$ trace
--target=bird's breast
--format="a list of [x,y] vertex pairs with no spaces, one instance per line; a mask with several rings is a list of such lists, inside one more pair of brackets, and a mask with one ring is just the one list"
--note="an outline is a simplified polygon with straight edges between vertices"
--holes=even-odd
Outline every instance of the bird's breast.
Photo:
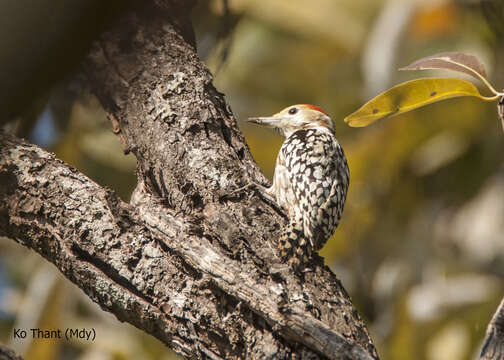
[[293,209],[297,206],[297,202],[289,176],[288,170],[285,163],[285,158],[282,152],[279,152],[276,163],[274,175],[273,180],[273,185],[270,191],[275,197],[278,204],[286,211],[289,216]]

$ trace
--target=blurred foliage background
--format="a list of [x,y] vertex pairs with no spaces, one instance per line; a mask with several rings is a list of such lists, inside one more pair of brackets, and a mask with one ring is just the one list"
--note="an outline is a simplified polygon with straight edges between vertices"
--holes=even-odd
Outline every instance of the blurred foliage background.
[[[346,151],[352,179],[341,225],[320,254],[341,279],[368,325],[382,359],[474,359],[478,354],[487,324],[504,293],[504,140],[495,105],[468,98],[448,100],[363,128],[350,128],[341,120],[373,96],[399,82],[422,76],[460,76],[452,72],[399,72],[395,70],[421,57],[445,51],[461,51],[479,56],[497,88],[504,86],[503,6],[500,1],[454,0],[201,0],[193,13],[200,54],[215,75],[216,88],[225,93],[238,119],[272,114],[293,103],[312,103],[321,107],[334,118],[337,136]],[[90,93],[79,70],[80,60],[99,29],[125,6],[120,2],[50,0],[0,2],[0,118],[24,136],[48,149],[101,184],[115,189],[126,202],[135,184],[135,159],[122,154],[121,146],[96,98]],[[37,255],[6,239],[0,239],[0,340],[28,359],[170,359],[177,357],[155,339],[126,324],[122,324],[85,297],[83,293]],[[270,179],[281,139],[271,131],[239,122],[256,161]],[[37,328],[53,329],[72,327],[96,328],[97,338],[94,343],[44,340],[13,340],[13,328]]]

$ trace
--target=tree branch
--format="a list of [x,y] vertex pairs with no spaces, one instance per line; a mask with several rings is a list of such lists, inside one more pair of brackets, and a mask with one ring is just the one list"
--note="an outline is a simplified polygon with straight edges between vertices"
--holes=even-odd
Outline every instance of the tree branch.
[[309,265],[310,270],[301,278],[293,274],[274,275],[269,269],[279,263],[276,251],[276,239],[285,219],[259,197],[230,198],[224,202],[222,196],[249,182],[267,182],[254,162],[223,96],[213,87],[210,73],[197,57],[189,18],[190,2],[160,0],[143,3],[120,19],[95,45],[86,64],[86,71],[92,85],[128,151],[137,156],[139,182],[132,206],[120,201],[112,191],[103,188],[38,147],[6,135],[0,135],[0,183],[7,185],[0,187],[0,235],[7,236],[38,252],[54,264],[104,309],[155,336],[183,356],[205,358],[287,358],[293,354],[297,358],[369,359],[378,357],[366,328],[341,284],[317,256]]
[[1,344],[0,345],[0,360],[23,360],[22,357],[18,356],[14,351]]
[[491,320],[487,328],[486,335],[482,348],[480,356],[480,359],[489,360],[495,360],[504,358],[504,297],[501,302]]

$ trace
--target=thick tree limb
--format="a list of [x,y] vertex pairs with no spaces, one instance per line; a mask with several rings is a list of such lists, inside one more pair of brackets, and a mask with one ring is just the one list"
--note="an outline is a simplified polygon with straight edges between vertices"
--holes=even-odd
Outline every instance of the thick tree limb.
[[275,242],[285,218],[258,197],[236,197],[224,201],[222,196],[247,183],[266,181],[253,161],[223,96],[214,89],[209,72],[196,55],[190,24],[187,19],[189,1],[150,1],[125,16],[95,46],[85,67],[90,81],[128,151],[137,156],[139,183],[133,205],[125,204],[110,190],[104,189],[41,149],[6,135],[0,135],[0,233],[38,252],[54,264],[104,309],[150,333],[184,356],[200,358],[307,358],[369,359],[378,357],[366,329],[341,284],[319,258],[315,257],[303,279],[291,273],[272,274],[270,267],[279,265]]
[[0,345],[0,360],[23,360],[22,357],[18,356],[14,351],[1,344]]
[[495,360],[504,358],[504,297],[488,325],[484,343],[481,350],[480,359],[489,360]]
[[[331,358],[338,358],[340,354],[352,354],[351,358],[362,359],[371,358],[360,346],[346,340],[333,329],[312,316],[316,309],[307,309],[303,289],[269,278],[254,265],[233,260],[212,244],[218,240],[213,235],[202,232],[198,219],[187,217],[185,222],[151,198],[148,206],[141,205],[136,209],[121,201],[109,190],[104,189],[42,149],[6,135],[0,135],[0,179],[3,186],[0,195],[0,234],[8,235],[24,245],[35,250],[52,262],[71,280],[79,286],[104,309],[113,313],[119,318],[151,333],[183,355],[190,356],[203,352],[214,351],[225,357],[260,357],[267,356],[282,357],[295,349],[284,348],[275,337],[275,333],[281,333],[287,340],[301,342]],[[252,331],[253,344],[241,343],[243,334]],[[228,343],[230,335],[236,337],[237,344]],[[333,305],[338,305],[339,299],[335,297]],[[213,344],[219,338],[223,344]]]

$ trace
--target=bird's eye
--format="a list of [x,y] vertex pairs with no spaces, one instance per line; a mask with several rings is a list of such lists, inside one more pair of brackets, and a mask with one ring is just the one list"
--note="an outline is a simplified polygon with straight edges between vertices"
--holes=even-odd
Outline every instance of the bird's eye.
[[292,115],[296,114],[298,110],[298,109],[294,107],[290,109],[289,109],[288,113]]

